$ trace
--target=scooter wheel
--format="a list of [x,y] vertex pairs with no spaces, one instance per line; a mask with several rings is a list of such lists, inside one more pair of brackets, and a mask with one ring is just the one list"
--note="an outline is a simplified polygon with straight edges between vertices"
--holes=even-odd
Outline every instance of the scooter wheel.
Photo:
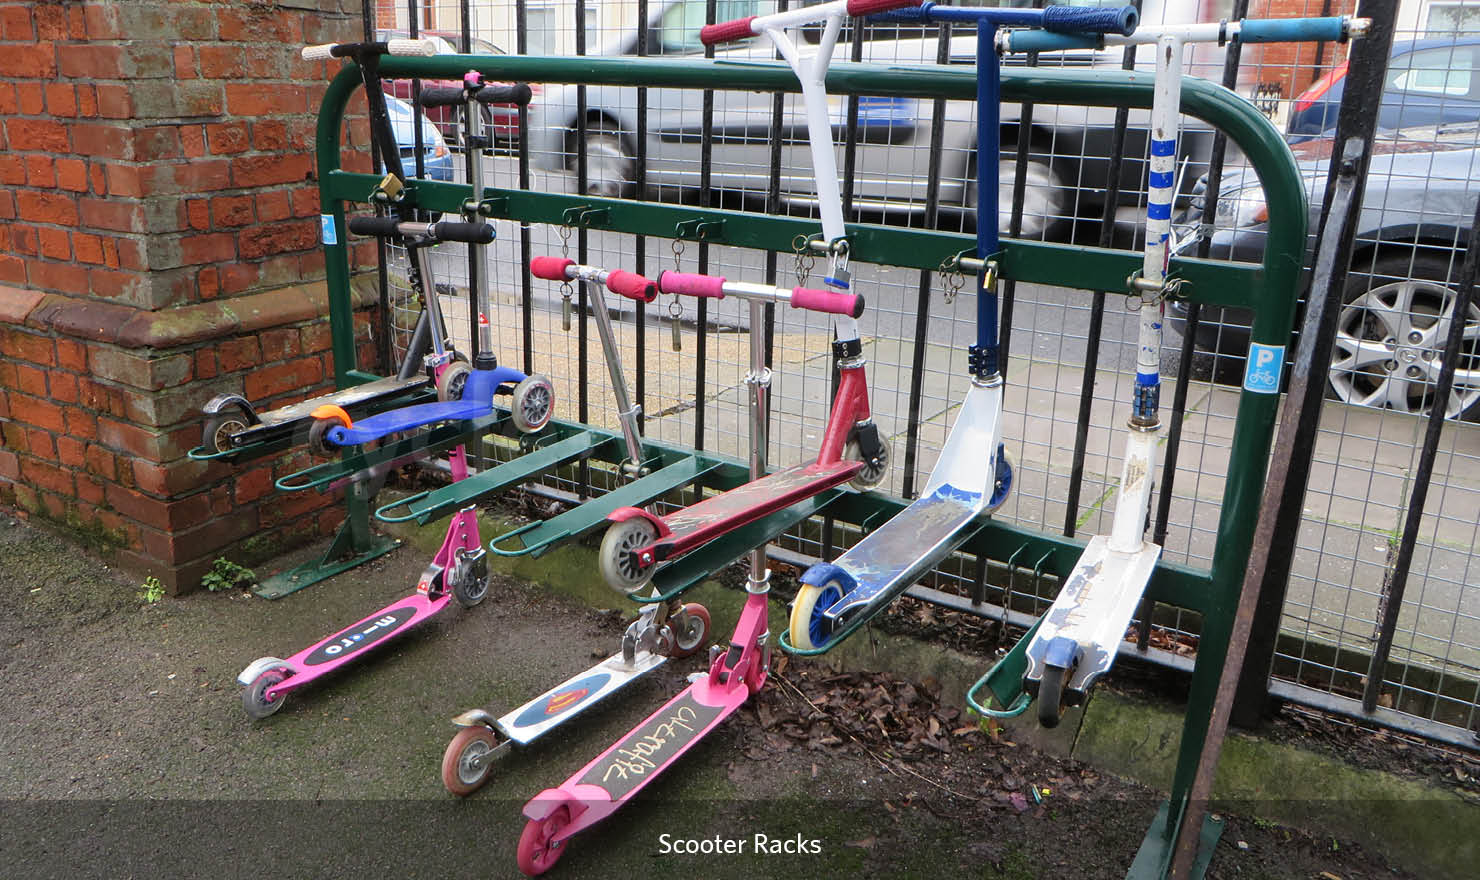
[[1064,707],[1063,701],[1065,680],[1067,672],[1064,668],[1046,663],[1038,691],[1038,719],[1043,728],[1056,728],[1061,720]]
[[652,544],[658,536],[656,527],[644,518],[636,517],[614,524],[608,528],[601,545],[599,559],[601,573],[608,585],[618,592],[629,595],[638,591],[651,581],[653,568],[638,566],[632,558],[632,551]]
[[487,781],[491,773],[492,764],[485,758],[499,746],[495,732],[479,724],[462,728],[452,739],[444,752],[441,768],[441,775],[444,786],[450,793],[459,797],[466,797],[482,787]]
[[711,623],[709,612],[704,606],[697,603],[685,603],[676,619],[669,621],[675,635],[674,649],[670,657],[679,659],[694,655],[703,645],[709,632]]
[[836,583],[830,581],[821,586],[802,584],[793,603],[789,621],[789,637],[793,647],[803,650],[813,650],[827,643],[831,634],[829,625],[822,613],[842,598],[843,593]]
[[1006,500],[1011,489],[1014,471],[1014,458],[1004,445],[999,444],[996,462],[996,471],[992,490],[988,503],[987,512],[995,511]]
[[202,444],[209,452],[216,453],[227,452],[232,448],[230,438],[236,434],[246,430],[249,426],[245,417],[237,410],[232,410],[210,414],[204,423],[202,434]]
[[281,695],[271,700],[266,697],[267,689],[285,679],[284,673],[279,670],[271,670],[261,674],[242,690],[242,702],[244,710],[254,720],[261,720],[279,711],[286,701],[286,697]]
[[452,593],[455,600],[464,608],[471,608],[481,603],[486,597],[489,591],[489,578],[486,574],[480,577],[470,571],[464,576],[455,579],[452,584]]
[[330,429],[341,424],[337,419],[316,419],[310,426],[306,443],[310,452],[318,455],[331,457],[338,451],[338,447],[331,445],[327,438],[327,434]]
[[570,823],[569,808],[562,805],[544,820],[529,820],[521,835],[517,850],[517,862],[522,873],[531,877],[545,873],[559,860],[564,850],[564,844],[551,843],[554,836]]
[[512,397],[511,408],[511,416],[516,427],[522,432],[530,433],[541,430],[549,421],[553,414],[554,399],[553,386],[547,378],[538,374],[529,376],[515,386]]
[[468,377],[472,370],[470,365],[462,361],[455,361],[444,368],[436,380],[436,388],[438,400],[442,402],[449,402],[460,401]]
[[[889,474],[889,444],[885,440],[877,463],[866,462],[850,481],[849,485],[861,491],[865,491],[878,487]],[[849,439],[845,446],[843,459],[853,461],[863,461],[860,446],[855,439]]]

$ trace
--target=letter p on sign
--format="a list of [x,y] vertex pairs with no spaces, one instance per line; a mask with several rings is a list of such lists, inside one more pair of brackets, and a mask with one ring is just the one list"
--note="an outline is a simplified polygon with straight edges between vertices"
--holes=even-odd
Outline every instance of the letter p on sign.
[[1249,351],[1243,385],[1245,389],[1256,393],[1277,394],[1280,388],[1285,346],[1271,346],[1252,343]]

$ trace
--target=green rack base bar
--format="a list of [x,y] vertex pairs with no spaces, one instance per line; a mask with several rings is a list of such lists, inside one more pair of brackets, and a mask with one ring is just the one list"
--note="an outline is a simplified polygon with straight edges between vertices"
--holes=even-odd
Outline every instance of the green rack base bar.
[[[1212,562],[1205,572],[1161,562],[1146,594],[1155,600],[1202,613],[1202,626],[1170,799],[1157,816],[1128,875],[1138,880],[1164,877],[1171,843],[1183,815],[1232,631],[1232,616],[1250,551],[1280,395],[1245,391],[1241,394]],[[1218,85],[1189,77],[1183,84],[1182,110],[1225,132],[1256,170],[1267,196],[1270,220],[1265,255],[1260,266],[1174,258],[1169,274],[1183,281],[1182,296],[1204,304],[1248,309],[1254,316],[1251,332],[1253,342],[1283,347],[1290,338],[1306,237],[1306,197],[1293,159],[1277,130],[1250,103]],[[778,92],[798,91],[792,71],[781,62],[729,62],[695,59],[441,55],[427,58],[385,57],[380,66],[385,77],[457,79],[471,68],[500,81]],[[814,221],[663,204],[490,188],[479,194],[498,218],[684,239],[702,224],[710,243],[790,253],[794,236],[816,231]],[[325,245],[336,378],[341,387],[357,380],[344,217],[346,202],[366,202],[377,179],[340,170],[341,134],[345,104],[360,85],[359,73],[348,64],[326,89],[318,120],[316,151],[323,213],[333,218],[337,244]],[[1119,289],[1142,261],[1136,253],[1070,245],[1006,240],[1000,262],[1001,277],[1089,290]],[[1143,72],[1009,69],[1002,72],[1003,99],[1051,104],[1147,108],[1152,104],[1153,76]],[[977,75],[973,67],[894,66],[836,63],[827,74],[830,93],[974,101]],[[976,244],[968,235],[854,223],[847,228],[855,260],[932,271]],[[998,560],[1026,558],[1061,575],[1071,569],[1083,544],[992,520],[962,549]],[[829,501],[828,514],[856,525],[890,512],[890,498],[841,492]],[[472,194],[467,185],[413,181],[409,197],[426,209],[456,212]],[[994,694],[1003,706],[1017,703],[1011,677],[1021,659],[1010,654],[990,675]],[[350,501],[350,544],[358,551],[370,540],[365,502]],[[718,486],[745,479],[739,463],[705,473]],[[1216,824],[1204,824],[1200,877],[1219,833]]]

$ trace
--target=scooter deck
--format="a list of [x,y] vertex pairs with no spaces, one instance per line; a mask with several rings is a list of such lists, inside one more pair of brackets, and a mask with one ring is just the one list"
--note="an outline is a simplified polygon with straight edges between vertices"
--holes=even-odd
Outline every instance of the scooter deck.
[[[271,700],[357,659],[369,649],[384,644],[393,637],[403,633],[441,611],[452,599],[450,592],[433,600],[425,594],[418,592],[396,601],[287,658],[283,665],[290,667],[294,673],[281,682],[267,689],[266,696]],[[239,676],[239,684],[248,685],[250,681],[241,681]]]
[[378,439],[386,435],[442,422],[466,420],[490,414],[493,410],[488,402],[477,399],[426,403],[389,410],[356,422],[352,426],[331,428],[328,435],[329,442],[341,446],[358,445]]
[[918,499],[878,529],[862,539],[832,563],[856,581],[856,585],[823,613],[838,627],[849,623],[859,615],[873,616],[972,535],[986,501],[985,494],[962,491],[943,484],[929,496]]
[[525,808],[526,816],[539,811],[536,805],[543,801],[564,804],[574,801],[586,807],[553,838],[557,844],[603,820],[673,764],[700,740],[743,705],[750,696],[749,688],[742,683],[729,686],[714,685],[706,673],[557,788],[540,792]]
[[625,661],[621,652],[569,678],[496,720],[497,729],[512,741],[521,745],[527,745],[552,729],[566,722],[642,676],[661,666],[669,659],[665,656],[639,649],[630,665]]
[[1138,551],[1126,552],[1110,549],[1108,536],[1096,536],[1089,543],[1028,645],[1026,679],[1041,680],[1049,643],[1060,637],[1071,639],[1078,645],[1079,655],[1075,671],[1064,684],[1067,689],[1084,693],[1111,667],[1130,621],[1148,585],[1161,551],[1161,546],[1145,541]]
[[393,376],[385,377],[325,394],[259,414],[259,423],[237,434],[235,445],[240,446],[264,441],[274,429],[290,426],[311,418],[312,411],[321,405],[337,405],[349,411],[384,397],[402,394],[430,386],[430,381],[424,371],[404,379]]
[[313,488],[331,491],[375,473],[384,473],[404,463],[421,459],[461,444],[471,438],[493,430],[504,416],[497,412],[468,422],[437,427],[427,434],[404,438],[372,450],[358,452],[333,461],[324,462],[275,480],[275,486],[282,491],[299,491]]
[[825,465],[813,463],[784,469],[706,499],[662,518],[671,533],[654,542],[659,560],[676,556],[746,524],[848,481],[863,467],[862,462],[841,460]]

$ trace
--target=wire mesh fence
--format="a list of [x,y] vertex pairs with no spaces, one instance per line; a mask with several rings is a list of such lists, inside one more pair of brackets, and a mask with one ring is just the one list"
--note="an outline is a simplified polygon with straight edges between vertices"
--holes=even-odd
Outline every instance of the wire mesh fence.
[[[1282,695],[1320,694],[1323,707],[1360,696],[1375,644],[1391,640],[1379,705],[1401,710],[1383,721],[1425,720],[1427,734],[1464,742],[1480,720],[1480,595],[1475,574],[1480,485],[1474,416],[1480,413],[1480,307],[1471,307],[1437,465],[1421,474],[1416,453],[1453,310],[1455,278],[1480,184],[1480,0],[1404,4],[1378,110],[1380,122],[1320,432],[1272,670]],[[492,108],[495,148],[480,158],[490,186],[698,203],[812,217],[817,194],[797,95],[537,84],[528,111]],[[1119,279],[1100,293],[1024,284],[1005,292],[1008,395],[1004,431],[1018,471],[1013,493],[995,516],[1032,529],[1085,536],[1108,533],[1137,327]],[[558,417],[617,428],[612,386],[589,315],[597,292],[573,286],[568,329],[560,286],[526,277],[526,255],[567,253],[580,262],[649,273],[671,268],[791,285],[818,271],[799,256],[590,230],[503,223],[489,257],[500,360],[549,375],[559,392]],[[1003,107],[1000,228],[1019,236],[1138,248],[1145,201],[1146,113],[1101,107]],[[852,269],[869,306],[861,322],[875,417],[891,445],[890,471],[879,491],[910,497],[925,483],[966,390],[965,349],[976,337],[973,284],[953,291],[950,275],[856,263]],[[745,457],[749,311],[734,301],[637,303],[609,296],[625,380],[643,409],[646,437]],[[970,102],[834,97],[831,111],[850,218],[969,231],[975,221],[976,108]],[[700,53],[698,26],[774,9],[770,0],[474,0],[462,3],[383,2],[371,13],[382,30],[428,31],[477,52],[682,56]],[[1185,387],[1176,468],[1153,504],[1168,561],[1206,568],[1212,556],[1248,332],[1246,316],[1203,309],[1194,328],[1172,307],[1163,356],[1164,370]],[[1231,83],[1290,137],[1310,196],[1314,238],[1346,67],[1346,46],[1325,43],[1243,47]],[[775,468],[811,459],[821,436],[831,389],[829,323],[819,316],[778,307],[767,332],[774,378],[768,463]],[[1179,149],[1177,251],[1250,261],[1261,259],[1267,209],[1257,178],[1230,153],[1209,223],[1200,223],[1214,133],[1186,117]],[[839,58],[896,64],[975,64],[975,37],[957,28],[860,25],[844,30]],[[1351,0],[1144,0],[1142,24],[1351,13]],[[472,349],[467,256],[455,245],[441,245],[434,259],[437,288],[460,348]],[[1388,633],[1380,622],[1413,483],[1430,484],[1402,610]],[[1058,580],[1031,560],[1019,560],[986,576],[997,604],[1040,612]],[[1010,57],[1005,63],[1081,69],[1151,68],[1150,52],[1115,49]],[[809,524],[778,543],[793,554],[823,557],[857,540],[858,529]],[[980,595],[977,560],[958,554],[927,580],[952,596]],[[401,345],[417,310],[405,285],[404,255],[390,255],[391,325]],[[1195,644],[1197,619],[1170,607],[1142,610],[1170,643]],[[1189,74],[1220,80],[1231,47],[1207,44],[1189,51]],[[616,475],[598,470],[549,483],[579,495],[612,487]],[[774,58],[766,40],[752,40],[722,57]],[[467,179],[459,139],[449,130],[455,180]]]

